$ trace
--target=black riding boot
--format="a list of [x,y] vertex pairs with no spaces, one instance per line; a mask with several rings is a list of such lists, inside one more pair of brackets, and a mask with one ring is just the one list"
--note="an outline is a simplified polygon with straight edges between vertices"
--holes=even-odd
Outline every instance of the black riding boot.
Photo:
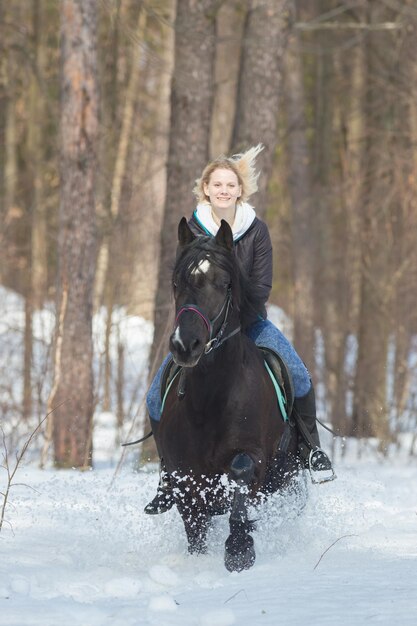
[[144,512],[151,515],[160,514],[165,512],[171,509],[174,503],[174,499],[169,475],[166,470],[160,452],[157,441],[157,433],[159,425],[159,422],[150,418],[151,425],[158,453],[160,457],[160,463],[159,482],[156,494],[152,501],[148,503],[144,509]]
[[294,412],[300,436],[299,439],[298,450],[305,467],[309,469],[313,482],[325,482],[336,477],[330,460],[326,453],[321,449],[319,436],[317,428],[315,394],[313,384],[308,392],[305,396],[294,399]]

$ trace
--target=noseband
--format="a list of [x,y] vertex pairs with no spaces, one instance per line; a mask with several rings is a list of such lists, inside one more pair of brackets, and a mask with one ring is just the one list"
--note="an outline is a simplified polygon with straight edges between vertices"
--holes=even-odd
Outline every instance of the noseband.
[[[207,354],[219,346],[229,338],[236,334],[240,331],[240,325],[226,336],[223,336],[228,322],[228,316],[232,306],[232,293],[231,288],[229,285],[225,300],[218,314],[211,320],[204,313],[196,304],[186,304],[181,307],[176,317],[174,326],[177,327],[180,316],[185,312],[189,312],[197,314],[202,320],[206,326],[209,338],[204,351]],[[221,326],[217,334],[213,338],[214,325],[222,314],[225,309],[224,319]]]

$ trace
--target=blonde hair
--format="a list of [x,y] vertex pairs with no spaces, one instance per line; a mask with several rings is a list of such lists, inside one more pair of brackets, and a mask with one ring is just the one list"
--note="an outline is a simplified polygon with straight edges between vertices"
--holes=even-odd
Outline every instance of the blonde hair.
[[228,169],[235,173],[242,188],[242,192],[238,202],[245,202],[257,191],[258,187],[257,183],[260,172],[256,172],[255,165],[256,157],[265,148],[261,143],[243,153],[234,155],[230,157],[223,156],[223,155],[208,163],[204,169],[200,178],[196,180],[193,192],[199,202],[208,202],[209,198],[204,191],[204,184],[208,184],[211,176],[214,171],[218,169]]

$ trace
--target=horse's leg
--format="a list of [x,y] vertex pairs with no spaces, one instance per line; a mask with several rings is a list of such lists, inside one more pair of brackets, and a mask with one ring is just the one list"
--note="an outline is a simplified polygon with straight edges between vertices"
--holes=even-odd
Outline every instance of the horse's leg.
[[177,506],[183,521],[188,541],[188,550],[190,554],[203,554],[207,552],[206,539],[210,521],[210,516],[205,511],[184,503],[177,504]]
[[247,499],[248,489],[255,473],[255,463],[246,453],[240,453],[234,457],[230,467],[230,476],[237,484],[234,493],[231,514],[229,520],[230,530],[230,534],[225,543],[225,566],[230,571],[240,571],[244,569],[249,569],[253,564],[255,560],[255,552],[253,539],[249,533],[253,530],[253,523],[248,519],[247,506]]

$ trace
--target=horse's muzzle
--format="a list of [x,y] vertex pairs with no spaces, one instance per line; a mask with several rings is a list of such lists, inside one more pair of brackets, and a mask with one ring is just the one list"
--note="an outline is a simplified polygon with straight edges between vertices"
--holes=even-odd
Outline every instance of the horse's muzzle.
[[195,367],[204,353],[205,344],[198,338],[194,338],[187,340],[181,338],[178,327],[171,336],[169,344],[171,353],[176,364],[182,367]]

